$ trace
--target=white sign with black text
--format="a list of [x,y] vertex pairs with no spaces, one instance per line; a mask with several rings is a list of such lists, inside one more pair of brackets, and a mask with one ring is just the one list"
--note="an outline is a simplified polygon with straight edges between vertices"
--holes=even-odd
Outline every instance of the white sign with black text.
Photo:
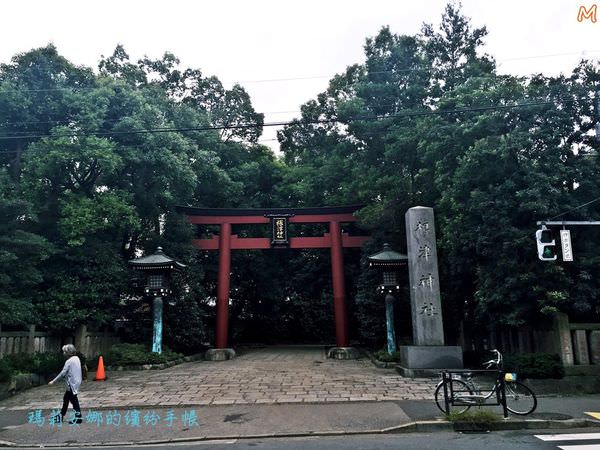
[[562,247],[562,257],[563,261],[573,261],[573,255],[571,243],[570,230],[560,230],[561,243]]

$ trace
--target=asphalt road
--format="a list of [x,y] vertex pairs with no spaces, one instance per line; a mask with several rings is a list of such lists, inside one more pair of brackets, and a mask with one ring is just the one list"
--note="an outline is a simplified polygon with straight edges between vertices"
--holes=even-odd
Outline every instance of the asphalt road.
[[[587,428],[579,430],[568,430],[568,435],[579,434],[576,438],[562,434],[552,441],[545,441],[535,436],[553,434],[550,430],[537,431],[533,430],[469,434],[449,432],[373,435],[348,435],[336,437],[313,437],[254,439],[242,440],[207,441],[195,443],[166,444],[128,447],[95,447],[107,450],[127,450],[133,448],[170,448],[179,450],[190,449],[258,449],[305,450],[380,449],[461,450],[468,449],[479,450],[483,448],[487,450],[512,450],[555,449],[572,445],[584,446],[595,445],[594,449],[600,449],[600,430]],[[60,447],[71,449],[74,447]]]

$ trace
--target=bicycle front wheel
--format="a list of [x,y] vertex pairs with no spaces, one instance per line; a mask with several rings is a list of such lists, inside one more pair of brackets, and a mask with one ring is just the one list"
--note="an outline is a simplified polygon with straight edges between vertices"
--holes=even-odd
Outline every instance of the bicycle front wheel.
[[505,386],[507,409],[512,413],[518,415],[527,415],[533,412],[537,406],[537,398],[531,389],[525,385],[517,381],[513,381],[511,382],[506,382]]
[[[452,386],[454,393],[455,399],[461,395],[469,394],[472,395],[473,393],[470,387],[464,382],[460,380],[452,380]],[[445,408],[444,389],[444,384],[442,381],[438,386],[435,392],[435,398],[436,404],[441,411],[445,414],[446,412]],[[470,407],[470,405],[458,405],[454,406],[450,405],[451,411],[457,414],[461,414],[467,411]],[[446,384],[447,386],[448,394],[450,394],[450,386],[448,381]]]

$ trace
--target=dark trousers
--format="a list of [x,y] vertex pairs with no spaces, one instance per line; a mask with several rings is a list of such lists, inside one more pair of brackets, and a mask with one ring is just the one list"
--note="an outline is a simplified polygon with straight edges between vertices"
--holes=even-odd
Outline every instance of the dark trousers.
[[73,408],[76,412],[76,416],[81,416],[80,406],[78,399],[77,394],[73,394],[72,390],[69,388],[65,393],[63,399],[63,404],[61,414],[63,417],[66,415],[70,401],[71,405],[72,403]]

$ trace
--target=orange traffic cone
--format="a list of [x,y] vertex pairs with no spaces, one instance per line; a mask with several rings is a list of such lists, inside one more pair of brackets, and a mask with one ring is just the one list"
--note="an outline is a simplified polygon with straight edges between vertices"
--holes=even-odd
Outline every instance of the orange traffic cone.
[[98,366],[94,380],[97,381],[105,381],[107,378],[105,372],[104,364],[102,356],[99,356]]

